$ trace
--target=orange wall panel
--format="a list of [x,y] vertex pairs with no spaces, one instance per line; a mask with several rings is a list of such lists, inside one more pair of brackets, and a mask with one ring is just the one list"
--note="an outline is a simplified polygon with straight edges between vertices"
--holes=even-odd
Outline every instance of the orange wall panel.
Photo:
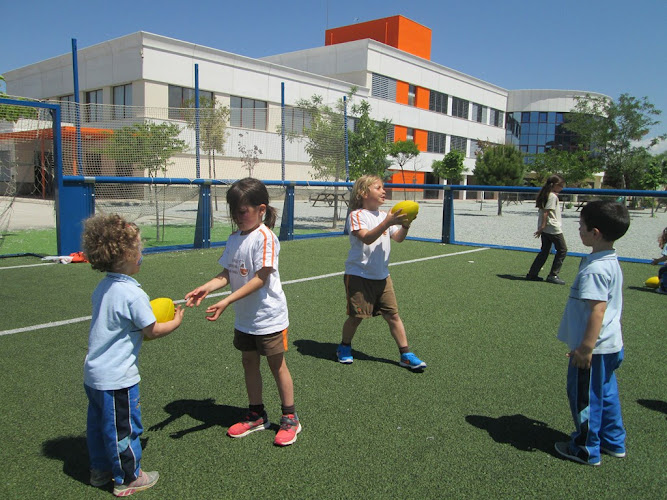
[[420,151],[427,151],[427,138],[428,136],[427,131],[421,130],[414,130],[414,141]]
[[405,82],[400,81],[396,81],[396,102],[403,104],[408,104],[408,96],[409,84]]
[[405,127],[396,125],[394,131],[394,142],[403,141],[407,140],[407,128]]
[[[387,187],[391,187],[390,184],[425,184],[425,172],[417,172],[409,170],[405,170],[404,172],[394,172]],[[400,192],[421,191],[421,189],[415,188],[414,189],[408,188],[394,188],[391,192]]]
[[419,108],[429,110],[429,105],[430,91],[427,89],[421,87],[417,87],[416,92],[416,99],[415,106]]
[[402,16],[395,16],[325,30],[325,45],[331,45],[369,38],[423,58],[430,60],[431,44],[431,33],[430,29]]

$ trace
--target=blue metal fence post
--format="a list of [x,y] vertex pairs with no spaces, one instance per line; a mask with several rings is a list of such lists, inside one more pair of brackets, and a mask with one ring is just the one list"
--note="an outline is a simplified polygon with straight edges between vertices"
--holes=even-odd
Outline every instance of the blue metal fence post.
[[281,82],[281,180],[285,181],[285,130],[285,86],[284,82]]
[[441,243],[451,244],[455,240],[454,229],[455,231],[454,222],[453,191],[450,186],[445,186],[443,190],[443,206],[442,229],[442,234]]
[[207,181],[200,186],[199,194],[198,209],[197,214],[194,240],[193,244],[194,248],[210,248],[211,238],[211,181]]
[[[77,40],[72,38],[73,83],[73,87],[76,116],[75,128],[77,149],[77,158],[74,164],[74,175],[83,175],[85,174],[82,162],[83,160],[81,128],[80,101],[79,92],[78,61]],[[79,167],[79,171],[77,171],[77,167]]]
[[294,195],[295,185],[291,183],[286,186],[286,189],[279,236],[279,241],[290,241],[294,239]]
[[201,178],[200,149],[200,117],[199,112],[200,108],[199,103],[199,77],[198,64],[195,64],[194,70],[195,84],[195,121],[196,143],[196,178]]

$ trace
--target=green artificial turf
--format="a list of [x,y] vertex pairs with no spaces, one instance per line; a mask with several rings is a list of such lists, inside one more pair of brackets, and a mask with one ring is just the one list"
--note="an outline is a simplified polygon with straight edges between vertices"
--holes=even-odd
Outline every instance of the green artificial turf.
[[[624,460],[604,456],[601,468],[586,467],[557,457],[552,443],[566,439],[573,428],[565,392],[566,346],[554,338],[570,287],[522,280],[534,254],[408,241],[393,246],[391,271],[410,346],[429,365],[424,373],[412,373],[398,366],[397,349],[381,317],[363,321],[353,343],[354,364],[345,366],[334,361],[346,312],[342,275],[308,279],[342,271],[348,247],[347,237],[287,241],[281,244],[280,269],[290,313],[290,348],[285,358],[294,379],[296,406],[304,428],[295,444],[284,449],[272,446],[275,429],[234,440],[225,436],[226,429],[241,416],[247,404],[239,353],[232,346],[233,313],[227,311],[215,324],[205,320],[204,308],[187,310],[182,327],[168,337],[144,345],[139,356],[145,445],[143,466],[162,475],[156,487],[138,494],[144,499],[259,498],[608,498],[662,498],[667,484],[664,440],[667,399],[662,320],[667,298],[642,287],[654,270],[646,264],[621,263],[625,278],[623,322],[626,358],[618,373],[629,455]],[[0,358],[3,369],[0,461],[5,465],[0,485],[4,498],[110,498],[110,491],[87,486],[86,399],[82,385],[82,366],[87,347],[88,321],[0,336]],[[102,276],[85,264],[55,265],[1,270],[2,331],[90,315],[90,294]],[[218,272],[220,249],[146,255],[138,280],[151,297],[166,296],[177,299]],[[279,420],[280,403],[274,382],[264,362],[264,401],[273,423]],[[570,284],[576,274],[578,258],[567,257],[561,276]],[[23,258],[1,261],[2,266],[37,263],[36,259]]]

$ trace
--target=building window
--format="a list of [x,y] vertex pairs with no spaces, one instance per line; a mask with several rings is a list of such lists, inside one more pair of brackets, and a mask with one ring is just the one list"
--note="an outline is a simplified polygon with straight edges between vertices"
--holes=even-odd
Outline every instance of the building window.
[[480,123],[487,124],[487,119],[488,107],[476,103],[472,103],[472,120]]
[[[490,124],[497,127],[504,127],[504,112],[498,110],[490,107]],[[546,121],[546,115],[545,118]]]
[[452,116],[468,119],[469,113],[469,101],[460,98],[454,97],[452,99]]
[[479,148],[478,143],[478,141],[474,139],[470,139],[470,150],[468,156],[474,158]]
[[91,122],[98,121],[102,121],[102,90],[101,89],[97,90],[91,91],[85,93],[86,112],[85,117],[85,121]]
[[390,144],[394,142],[395,142],[395,130],[394,126],[390,124],[387,128],[387,131],[386,142]]
[[267,102],[248,98],[244,98],[235,96],[231,96],[230,117],[230,122],[231,126],[245,128],[263,130],[267,130]]
[[[169,85],[168,92],[168,108],[169,106],[168,117],[171,119],[184,119],[183,108],[194,108],[195,94],[195,89],[181,87],[177,86]],[[199,92],[200,104],[204,98],[214,102],[214,96],[212,92],[200,90]]]
[[74,123],[76,120],[76,105],[74,95],[70,94],[56,98],[60,102],[61,112],[61,121],[64,122]]
[[461,151],[465,154],[467,154],[467,139],[463,137],[455,136],[451,136],[450,151],[457,150]]
[[441,154],[445,154],[446,150],[446,135],[441,133],[433,132],[429,131],[427,134],[427,152],[437,153]]
[[415,106],[416,96],[416,86],[410,84],[408,87],[408,105],[411,106]]
[[373,73],[372,76],[372,81],[371,96],[392,101],[396,101],[396,80],[379,74]]
[[292,134],[302,135],[306,130],[310,129],[311,123],[311,117],[307,110],[302,108],[286,106],[284,110],[284,119],[285,133]]
[[132,116],[130,107],[132,106],[132,84],[128,84],[124,85],[113,87],[113,94],[114,114],[113,118],[116,119],[128,118]]
[[414,129],[412,128],[407,128],[406,137],[406,141],[413,141],[414,143]]
[[429,110],[432,111],[438,112],[443,114],[447,114],[448,104],[448,95],[446,94],[431,90],[429,96]]

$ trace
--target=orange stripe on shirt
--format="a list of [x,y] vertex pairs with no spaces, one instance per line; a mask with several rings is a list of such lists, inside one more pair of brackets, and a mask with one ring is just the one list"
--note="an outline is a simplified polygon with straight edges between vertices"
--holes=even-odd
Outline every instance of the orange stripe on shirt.
[[267,265],[268,242],[269,238],[271,238],[272,234],[267,234],[262,227],[260,230],[264,238],[263,253],[263,260],[262,258],[263,267],[269,267],[274,268],[275,250],[272,245],[271,259],[270,265]]
[[351,214],[350,221],[350,231],[356,231],[361,229],[360,216],[360,214],[361,210],[356,210]]

